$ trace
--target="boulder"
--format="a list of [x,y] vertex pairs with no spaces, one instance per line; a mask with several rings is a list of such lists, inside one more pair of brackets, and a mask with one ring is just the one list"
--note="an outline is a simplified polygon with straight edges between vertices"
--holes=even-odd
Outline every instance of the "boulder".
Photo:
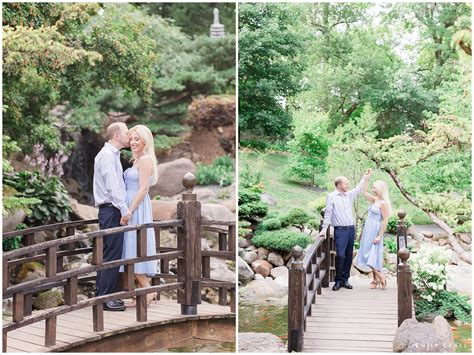
[[439,241],[439,240],[447,238],[447,235],[444,233],[436,233],[432,236],[432,240],[435,241]]
[[96,219],[98,218],[98,207],[86,205],[80,203],[75,199],[69,198],[73,215],[73,219],[74,218],[81,220],[85,220]]
[[268,262],[277,267],[282,266],[285,264],[283,259],[281,255],[279,253],[275,252],[271,252],[268,256]]
[[[460,260],[457,265],[447,265],[446,272],[448,276],[447,285],[446,284],[447,290],[451,290],[459,292],[465,294],[471,295],[472,289],[472,281],[471,276],[472,272],[471,269],[471,265],[464,265]],[[453,254],[457,254],[454,251]]]
[[13,231],[16,229],[17,225],[23,222],[26,217],[26,213],[23,209],[19,209],[13,213],[4,214],[2,215],[3,219],[3,225],[2,223],[3,233]]
[[247,239],[243,238],[239,238],[238,240],[238,244],[239,248],[246,248],[250,246],[250,242]]
[[438,242],[440,246],[444,246],[447,245],[447,240],[445,239],[440,239]]
[[273,278],[284,277],[288,277],[289,271],[285,266],[279,266],[281,267],[276,267],[271,270],[270,274]]
[[471,244],[464,243],[463,241],[459,241],[460,246],[461,244],[462,249],[466,251],[470,251],[471,249]]
[[238,332],[238,352],[243,353],[283,353],[287,352],[286,346],[280,338],[275,335],[268,333],[244,333]]
[[35,309],[42,310],[57,307],[63,304],[63,302],[62,293],[58,290],[48,290],[50,291],[43,292],[33,299],[33,306]]
[[428,230],[420,230],[419,233],[421,233],[424,237],[428,238],[432,238],[433,236],[433,232]]
[[238,277],[240,282],[245,283],[249,282],[249,281],[253,280],[254,276],[254,273],[250,266],[240,257],[238,257]]
[[231,221],[235,221],[235,215],[225,207],[219,204],[201,204],[201,215],[204,220],[215,220],[231,222]]
[[212,199],[216,197],[214,191],[206,187],[196,186],[193,191],[197,194],[197,198],[199,201],[203,201]]
[[269,205],[270,206],[277,206],[277,204],[278,204],[276,199],[270,195],[266,193],[262,193],[260,196],[262,201]]
[[250,265],[255,261],[258,259],[258,254],[253,251],[246,251],[248,252],[244,252],[242,256],[241,256],[244,261],[248,264]]
[[269,250],[262,247],[260,247],[257,249],[258,257],[259,259],[263,260],[267,260],[270,253],[270,251]]
[[265,277],[269,276],[271,271],[273,267],[272,266],[268,261],[264,260],[255,260],[251,265],[252,270],[256,273],[260,274]]
[[254,280],[264,280],[265,278],[260,274],[255,274],[254,276]]
[[184,191],[185,189],[182,183],[183,178],[186,173],[190,172],[194,174],[196,173],[196,166],[190,159],[184,158],[180,158],[173,161],[160,164],[158,164],[158,180],[156,184],[150,188],[150,196],[153,197],[157,195],[170,197],[178,194]]
[[231,282],[235,282],[235,272],[229,269],[229,266],[226,261],[221,259],[215,258],[211,258],[210,267],[210,275],[211,279],[222,281]]
[[287,305],[287,289],[281,286],[273,280],[263,279],[250,281],[246,286],[239,288],[239,298],[240,302],[255,303],[260,303],[270,302],[285,305]]
[[166,220],[175,219],[177,215],[177,203],[178,202],[174,201],[151,200],[152,211],[154,220]]
[[14,283],[17,284],[45,277],[46,276],[45,267],[41,263],[37,262],[27,262],[29,263],[22,264],[20,268],[15,277]]
[[459,236],[460,240],[467,244],[471,244],[472,240],[471,236],[467,235],[468,234],[461,233]]
[[451,329],[448,322],[442,316],[436,316],[432,323],[420,323],[415,319],[406,319],[397,330],[393,343],[393,352],[412,352],[416,353],[421,352],[454,352],[454,341]]

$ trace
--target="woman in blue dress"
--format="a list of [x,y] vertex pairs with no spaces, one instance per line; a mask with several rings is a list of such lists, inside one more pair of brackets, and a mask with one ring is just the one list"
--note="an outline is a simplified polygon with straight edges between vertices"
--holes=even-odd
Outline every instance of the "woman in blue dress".
[[363,191],[364,195],[370,203],[368,210],[368,216],[365,223],[361,239],[357,260],[357,264],[361,266],[368,266],[371,268],[373,277],[370,288],[375,289],[379,284],[383,290],[386,288],[386,278],[381,271],[383,266],[384,256],[383,236],[387,226],[389,217],[391,213],[391,206],[387,184],[384,181],[378,180],[373,183],[372,194],[367,192],[367,184],[364,184]]
[[[126,186],[126,202],[132,214],[128,224],[133,225],[153,222],[153,216],[150,198],[148,193],[150,186],[156,184],[157,180],[157,160],[155,155],[153,137],[151,132],[146,126],[138,125],[129,130],[130,147],[133,154],[131,161],[134,165],[123,173]],[[135,278],[139,288],[151,287],[147,276],[154,276],[157,272],[158,263],[157,260],[138,263],[134,265]],[[137,254],[137,231],[130,231],[124,233],[124,243],[122,259],[136,258]],[[147,228],[147,256],[156,255],[155,233],[153,228]],[[156,293],[147,294],[147,305],[156,297]],[[135,306],[135,302],[126,306],[131,307]]]

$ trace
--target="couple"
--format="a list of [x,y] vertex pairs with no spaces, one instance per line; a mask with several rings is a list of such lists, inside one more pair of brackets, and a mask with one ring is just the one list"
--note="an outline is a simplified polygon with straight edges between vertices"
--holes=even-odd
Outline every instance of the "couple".
[[320,236],[325,236],[329,224],[333,224],[336,249],[336,275],[333,290],[337,291],[342,287],[352,290],[352,286],[348,281],[352,263],[355,232],[352,205],[361,190],[370,203],[367,220],[364,225],[357,260],[357,264],[361,266],[370,266],[373,277],[369,288],[375,288],[380,285],[382,289],[386,289],[386,278],[381,271],[384,257],[383,248],[383,236],[386,229],[391,211],[391,205],[387,185],[384,181],[378,180],[373,183],[372,194],[368,193],[367,184],[373,170],[369,169],[355,189],[349,190],[349,182],[346,177],[340,176],[335,179],[335,191],[327,195],[325,213]]
[[[148,194],[149,187],[157,182],[157,164],[152,133],[146,126],[138,125],[129,130],[124,123],[118,122],[110,125],[106,131],[107,141],[102,149],[95,158],[93,188],[95,205],[99,207],[98,219],[100,229],[114,228],[129,224],[133,225],[153,222],[153,218],[150,198]],[[131,231],[105,236],[103,242],[103,262],[123,259],[134,258],[137,254],[137,231]],[[96,279],[96,297],[120,291],[118,283],[119,272],[123,272],[123,266],[98,271]],[[157,260],[138,263],[134,265],[135,278],[139,288],[151,287],[147,276],[157,274]],[[133,154],[131,161],[134,165],[123,173],[120,157],[120,149],[130,147]],[[154,228],[147,228],[147,257],[156,254]],[[111,311],[123,311],[127,308],[122,300],[113,300],[104,303],[104,310]],[[157,294],[147,294],[147,300],[148,304],[155,298]],[[133,301],[128,307],[136,306]]]

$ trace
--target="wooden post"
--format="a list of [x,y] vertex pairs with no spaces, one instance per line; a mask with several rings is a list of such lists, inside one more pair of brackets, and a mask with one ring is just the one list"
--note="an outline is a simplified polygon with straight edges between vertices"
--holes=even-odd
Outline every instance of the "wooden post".
[[221,233],[218,233],[218,237],[219,251],[223,251],[227,250],[227,234],[223,232],[219,232]]
[[2,341],[3,339],[2,346],[2,352],[5,353],[7,352],[7,333],[5,332],[3,332],[3,334]]
[[234,287],[230,289],[230,304],[231,312],[234,313],[236,312],[236,291],[235,287]]
[[3,268],[2,277],[2,285],[3,291],[4,293],[7,289],[9,285],[9,272],[8,259],[5,257],[3,257],[2,268]]
[[[405,211],[401,209],[402,210],[399,210],[397,214],[399,218],[398,224],[397,227],[397,252],[401,249],[405,247],[407,247],[407,229],[406,224],[404,219],[406,215]],[[397,265],[401,263],[400,256],[399,258],[397,254]],[[397,274],[398,272],[398,267],[397,269]]]
[[25,246],[29,246],[34,245],[34,233],[24,234],[23,245]]
[[57,272],[57,246],[53,246],[49,248],[48,248],[46,252],[46,277],[48,277],[55,276]]
[[202,256],[202,277],[205,278],[210,279],[210,257],[208,256]]
[[[48,248],[46,252],[46,277],[56,276],[57,272],[57,246],[53,246]],[[55,345],[56,341],[56,332],[57,318],[58,317],[54,316],[46,319],[45,328],[45,346],[51,346]]]
[[[136,300],[136,318],[138,322],[147,322],[147,294],[140,294],[142,295],[137,295]],[[137,257],[147,257],[147,228],[142,228],[137,231]],[[134,277],[132,274],[132,281]]]
[[24,293],[22,292],[18,292],[13,295],[13,322],[18,322],[24,319]]
[[411,252],[405,247],[398,251],[398,256],[401,260],[397,267],[398,271],[397,283],[398,299],[398,326],[400,326],[405,319],[412,319],[412,278],[409,264],[407,262]]
[[93,245],[93,249],[92,264],[95,265],[101,265],[103,262],[103,236],[97,236],[94,240]]
[[305,277],[305,273],[302,260],[303,252],[302,248],[296,245],[292,250],[294,260],[289,271],[288,315],[288,352],[303,352],[304,319],[304,299]]
[[78,283],[78,278],[79,277],[75,276],[74,277],[68,278],[66,282],[65,291],[65,304],[70,305],[78,304],[77,303]]
[[[159,227],[154,227],[155,237],[155,245],[158,249],[161,245],[161,228]],[[153,277],[151,282],[152,286],[160,285],[160,277]],[[159,300],[161,299],[161,292],[157,290],[156,295],[156,299]],[[162,267],[163,259],[159,259],[160,267],[160,272],[162,272]]]
[[93,331],[95,332],[99,332],[104,330],[104,320],[103,311],[104,305],[105,304],[102,303],[95,305],[93,307]]
[[33,295],[30,293],[24,295],[24,316],[28,316],[32,314],[33,300]]
[[52,346],[56,344],[56,335],[57,317],[55,316],[46,319],[45,334],[45,346],[47,347]]
[[[328,237],[328,233],[326,233],[326,236],[321,246],[322,251],[325,255],[325,257],[322,263],[321,262],[321,267],[326,271],[321,283],[321,287],[329,287],[330,277],[331,254],[330,251],[330,241]],[[322,209],[320,215],[321,213],[321,218],[319,228],[319,232],[321,232],[324,218],[325,210],[326,209]]]
[[197,196],[192,190],[196,183],[195,175],[188,173],[183,177],[183,184],[187,190],[182,195],[182,201],[178,203],[177,210],[178,219],[184,219],[184,225],[178,228],[178,249],[184,250],[185,258],[178,258],[178,282],[184,282],[184,290],[178,290],[178,301],[181,305],[181,313],[184,315],[197,315],[197,304],[201,304],[201,275],[202,271],[201,240],[201,204],[197,200]]

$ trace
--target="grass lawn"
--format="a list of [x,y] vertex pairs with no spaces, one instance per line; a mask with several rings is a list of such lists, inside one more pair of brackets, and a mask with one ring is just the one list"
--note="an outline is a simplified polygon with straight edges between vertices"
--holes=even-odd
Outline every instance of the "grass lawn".
[[[327,194],[328,188],[332,189],[332,181],[333,177],[319,176],[317,181],[327,181],[326,186],[318,187],[314,187],[304,186],[287,180],[284,175],[284,171],[289,163],[289,156],[284,154],[272,152],[264,153],[252,151],[239,151],[239,168],[242,170],[247,163],[253,172],[258,171],[262,173],[262,179],[266,193],[270,195],[277,200],[278,204],[274,207],[270,207],[269,211],[287,212],[289,209],[297,207],[309,210],[308,203],[309,203]],[[372,176],[371,181],[379,179],[386,181],[389,187],[393,210],[396,211],[402,207],[415,224],[432,224],[431,219],[422,211],[409,203],[398,190],[393,182],[386,173],[376,170]],[[368,205],[364,197],[360,197],[361,208],[366,209]]]

